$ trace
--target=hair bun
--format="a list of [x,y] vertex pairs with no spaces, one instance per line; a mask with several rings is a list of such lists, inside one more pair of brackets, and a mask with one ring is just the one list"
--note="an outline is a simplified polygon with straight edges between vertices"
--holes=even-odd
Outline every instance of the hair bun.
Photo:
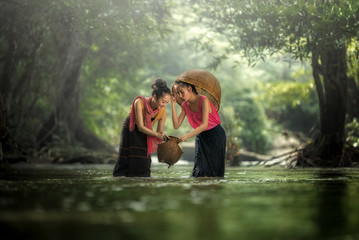
[[156,96],[157,98],[158,99],[163,96],[164,93],[169,94],[171,94],[171,92],[169,88],[167,86],[167,82],[160,78],[157,78],[151,86],[152,90],[153,88],[152,96]]
[[154,85],[153,83],[151,87],[156,90],[158,89],[167,88],[167,83],[162,79],[159,78],[155,80]]

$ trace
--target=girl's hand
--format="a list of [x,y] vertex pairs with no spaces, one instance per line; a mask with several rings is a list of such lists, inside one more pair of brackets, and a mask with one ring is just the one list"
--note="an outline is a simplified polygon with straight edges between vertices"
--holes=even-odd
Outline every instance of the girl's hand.
[[170,138],[168,135],[160,132],[156,132],[156,137],[162,140],[169,140]]
[[181,136],[178,140],[178,143],[182,142],[186,142],[184,141],[188,140],[188,136],[186,135]]
[[171,102],[171,104],[176,104],[176,93],[172,92],[170,100]]
[[165,140],[169,140],[171,138],[166,134],[164,134]]
[[165,140],[166,138],[165,134],[157,132],[156,133],[156,137],[162,140]]

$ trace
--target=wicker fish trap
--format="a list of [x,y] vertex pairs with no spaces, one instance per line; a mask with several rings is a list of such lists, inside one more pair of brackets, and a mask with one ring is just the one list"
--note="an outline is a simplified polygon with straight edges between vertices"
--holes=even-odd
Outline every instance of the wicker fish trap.
[[184,82],[189,83],[195,86],[198,93],[204,95],[209,99],[216,109],[218,111],[220,107],[221,95],[221,88],[219,83],[215,76],[211,73],[207,71],[196,69],[192,69],[194,70],[189,70],[184,72],[178,76],[176,80]]
[[182,154],[182,150],[177,141],[179,139],[176,137],[170,136],[170,138],[166,141],[158,145],[157,153],[158,161],[164,163],[168,163],[169,167],[175,164],[180,158]]

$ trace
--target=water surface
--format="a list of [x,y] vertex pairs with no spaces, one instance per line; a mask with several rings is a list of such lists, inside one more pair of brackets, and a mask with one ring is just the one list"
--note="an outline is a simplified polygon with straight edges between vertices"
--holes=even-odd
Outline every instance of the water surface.
[[279,167],[245,167],[227,168],[225,178],[189,178],[192,166],[176,165],[168,169],[165,165],[153,165],[151,178],[112,178],[112,165],[14,165],[5,173],[0,173],[0,227],[2,234],[9,234],[14,239],[148,239],[310,239],[359,239],[359,169],[287,169]]

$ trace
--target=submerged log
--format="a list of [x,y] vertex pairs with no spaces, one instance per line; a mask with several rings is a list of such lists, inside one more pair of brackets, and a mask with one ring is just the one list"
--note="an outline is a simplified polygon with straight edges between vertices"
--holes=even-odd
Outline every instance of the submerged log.
[[240,162],[245,161],[265,161],[270,159],[272,157],[265,155],[260,154],[252,152],[251,152],[241,149],[239,152],[239,158]]

